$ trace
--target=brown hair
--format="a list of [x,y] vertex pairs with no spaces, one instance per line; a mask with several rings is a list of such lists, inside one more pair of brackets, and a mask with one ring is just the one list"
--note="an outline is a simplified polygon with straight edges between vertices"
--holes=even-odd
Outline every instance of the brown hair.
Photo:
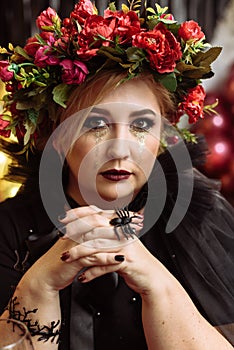
[[[67,108],[59,111],[61,112],[60,122],[61,122],[73,114],[78,111],[100,103],[103,98],[117,87],[122,83],[124,84],[124,81],[127,77],[126,72],[114,70],[107,70],[98,73],[91,79],[76,88],[71,95],[67,103]],[[154,79],[153,75],[149,72],[145,72],[131,79],[135,80],[139,79],[146,82],[150,86],[158,101],[161,113],[164,117],[170,120],[174,113],[175,109],[174,97],[167,89]]]

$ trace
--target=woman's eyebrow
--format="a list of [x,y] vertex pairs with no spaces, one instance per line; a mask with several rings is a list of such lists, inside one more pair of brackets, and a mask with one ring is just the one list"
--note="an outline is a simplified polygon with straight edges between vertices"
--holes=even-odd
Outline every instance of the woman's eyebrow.
[[143,110],[138,110],[131,113],[130,116],[131,117],[141,116],[144,115],[148,114],[149,115],[157,116],[157,115],[153,110],[149,109],[141,109]]
[[110,115],[110,112],[108,110],[101,108],[93,107],[90,112],[91,113],[101,114]]

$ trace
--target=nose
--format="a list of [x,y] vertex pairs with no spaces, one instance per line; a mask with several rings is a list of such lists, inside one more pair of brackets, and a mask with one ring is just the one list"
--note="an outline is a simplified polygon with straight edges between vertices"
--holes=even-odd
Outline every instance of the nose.
[[113,124],[113,129],[111,137],[108,142],[108,149],[107,153],[110,158],[121,159],[126,159],[130,157],[131,151],[131,145],[129,131],[129,126],[125,124],[115,124],[114,126]]

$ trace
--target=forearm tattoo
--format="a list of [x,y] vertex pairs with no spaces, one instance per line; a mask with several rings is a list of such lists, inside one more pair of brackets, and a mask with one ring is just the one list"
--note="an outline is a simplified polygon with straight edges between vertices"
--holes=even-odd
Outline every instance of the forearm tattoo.
[[61,320],[55,321],[51,321],[50,326],[44,325],[40,325],[39,320],[33,321],[32,318],[32,314],[36,314],[39,309],[28,310],[27,311],[25,307],[21,307],[21,310],[18,309],[20,304],[16,296],[10,300],[10,301],[6,309],[8,310],[9,314],[9,318],[12,318],[22,322],[26,325],[32,337],[35,336],[39,336],[38,341],[42,341],[47,342],[50,338],[51,342],[59,343],[59,341],[61,330]]

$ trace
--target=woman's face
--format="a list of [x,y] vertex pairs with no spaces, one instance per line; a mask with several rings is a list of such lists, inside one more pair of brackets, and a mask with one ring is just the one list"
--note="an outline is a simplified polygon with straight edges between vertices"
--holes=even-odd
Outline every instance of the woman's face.
[[144,81],[128,81],[106,96],[99,104],[92,107],[81,129],[79,136],[67,157],[69,172],[68,194],[74,198],[81,205],[89,205],[94,204],[103,208],[109,208],[122,207],[127,204],[135,197],[147,180],[154,164],[158,152],[161,124],[159,105],[155,96]]

